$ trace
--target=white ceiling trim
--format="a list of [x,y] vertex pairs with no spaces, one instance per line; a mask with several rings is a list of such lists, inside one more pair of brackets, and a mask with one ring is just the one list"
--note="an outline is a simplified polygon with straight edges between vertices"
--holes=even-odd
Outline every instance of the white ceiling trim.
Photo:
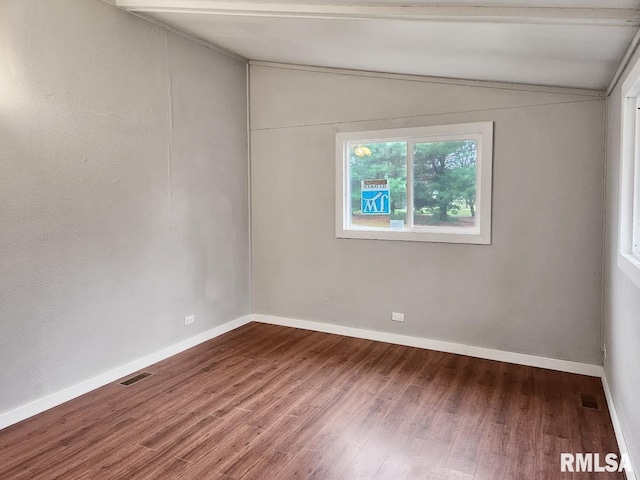
[[321,5],[299,4],[234,2],[212,0],[117,0],[117,6],[132,12],[141,12],[188,13],[243,16],[335,19],[379,19],[423,21],[454,22],[577,25],[610,26],[640,26],[640,9],[630,8],[575,8],[553,7],[498,7],[476,6],[402,6],[380,5]]
[[634,38],[627,49],[623,58],[606,91],[606,95],[609,96],[618,84],[632,57],[634,55],[640,44],[640,29],[636,34]]

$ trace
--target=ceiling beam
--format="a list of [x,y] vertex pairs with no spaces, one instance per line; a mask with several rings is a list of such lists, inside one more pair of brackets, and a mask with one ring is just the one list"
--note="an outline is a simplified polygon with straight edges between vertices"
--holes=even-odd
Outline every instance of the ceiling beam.
[[423,21],[472,22],[530,24],[559,24],[605,26],[640,26],[640,8],[571,8],[549,7],[498,7],[476,6],[415,6],[369,5],[335,5],[237,2],[212,0],[115,0],[118,6],[128,11],[154,13],[152,12],[191,13],[241,16],[340,19],[364,20],[369,19]]

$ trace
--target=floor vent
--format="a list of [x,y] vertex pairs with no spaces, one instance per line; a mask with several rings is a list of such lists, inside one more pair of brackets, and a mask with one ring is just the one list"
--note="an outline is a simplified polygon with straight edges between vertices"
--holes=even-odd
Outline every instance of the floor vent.
[[127,386],[129,386],[143,379],[148,377],[153,374],[146,372],[145,372],[134,376],[122,382],[120,382],[120,385]]
[[586,393],[580,393],[580,403],[582,407],[596,410],[600,410],[597,400],[596,396],[594,394]]

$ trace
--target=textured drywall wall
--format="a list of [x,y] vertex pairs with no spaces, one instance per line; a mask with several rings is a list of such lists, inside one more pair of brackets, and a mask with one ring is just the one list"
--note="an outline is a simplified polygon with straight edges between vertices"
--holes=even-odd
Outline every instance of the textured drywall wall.
[[[606,193],[605,254],[605,290],[604,339],[607,350],[607,357],[604,361],[605,372],[635,470],[640,469],[640,410],[638,402],[640,395],[640,376],[637,369],[640,364],[640,290],[617,265],[619,236],[621,125],[621,84],[626,77],[626,72],[623,79],[607,100],[607,170]],[[633,66],[640,58],[639,52],[629,65]]]
[[[594,364],[601,364],[600,339],[602,284],[602,241],[605,99],[579,95],[457,85],[252,65],[250,69],[252,166],[253,297],[255,312],[345,325]],[[493,188],[493,245],[487,246],[343,239],[335,239],[334,208],[334,132],[350,128],[362,130],[481,121],[495,121]],[[405,323],[391,322],[391,311],[406,313]]]
[[[0,413],[59,390],[250,312],[245,64],[188,41],[98,0],[5,0],[0,3]],[[184,315],[196,314],[196,324],[184,327]]]

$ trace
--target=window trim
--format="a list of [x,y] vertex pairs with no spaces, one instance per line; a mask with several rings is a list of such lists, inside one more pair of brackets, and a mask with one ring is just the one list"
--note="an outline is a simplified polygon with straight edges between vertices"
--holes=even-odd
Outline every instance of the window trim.
[[[492,171],[493,155],[493,121],[482,122],[366,131],[352,131],[336,133],[335,137],[336,151],[336,201],[335,208],[336,238],[435,242],[477,244],[491,244]],[[474,228],[460,227],[440,227],[410,226],[408,222],[409,211],[413,204],[413,193],[412,150],[408,143],[407,150],[407,219],[405,219],[407,230],[396,230],[369,228],[356,228],[349,226],[350,213],[350,190],[347,142],[354,141],[365,143],[396,141],[404,141],[415,143],[445,140],[454,137],[475,138],[478,143],[476,166],[476,220],[477,224]]]
[[621,145],[620,176],[619,220],[619,242],[617,260],[618,267],[640,288],[640,109],[640,59],[634,66],[622,85],[621,92]]
[[632,206],[632,236],[630,248],[631,253],[635,260],[640,261],[640,92],[635,99],[635,114],[634,119],[635,123],[634,127],[635,133],[634,140],[635,144],[634,165],[633,201]]

